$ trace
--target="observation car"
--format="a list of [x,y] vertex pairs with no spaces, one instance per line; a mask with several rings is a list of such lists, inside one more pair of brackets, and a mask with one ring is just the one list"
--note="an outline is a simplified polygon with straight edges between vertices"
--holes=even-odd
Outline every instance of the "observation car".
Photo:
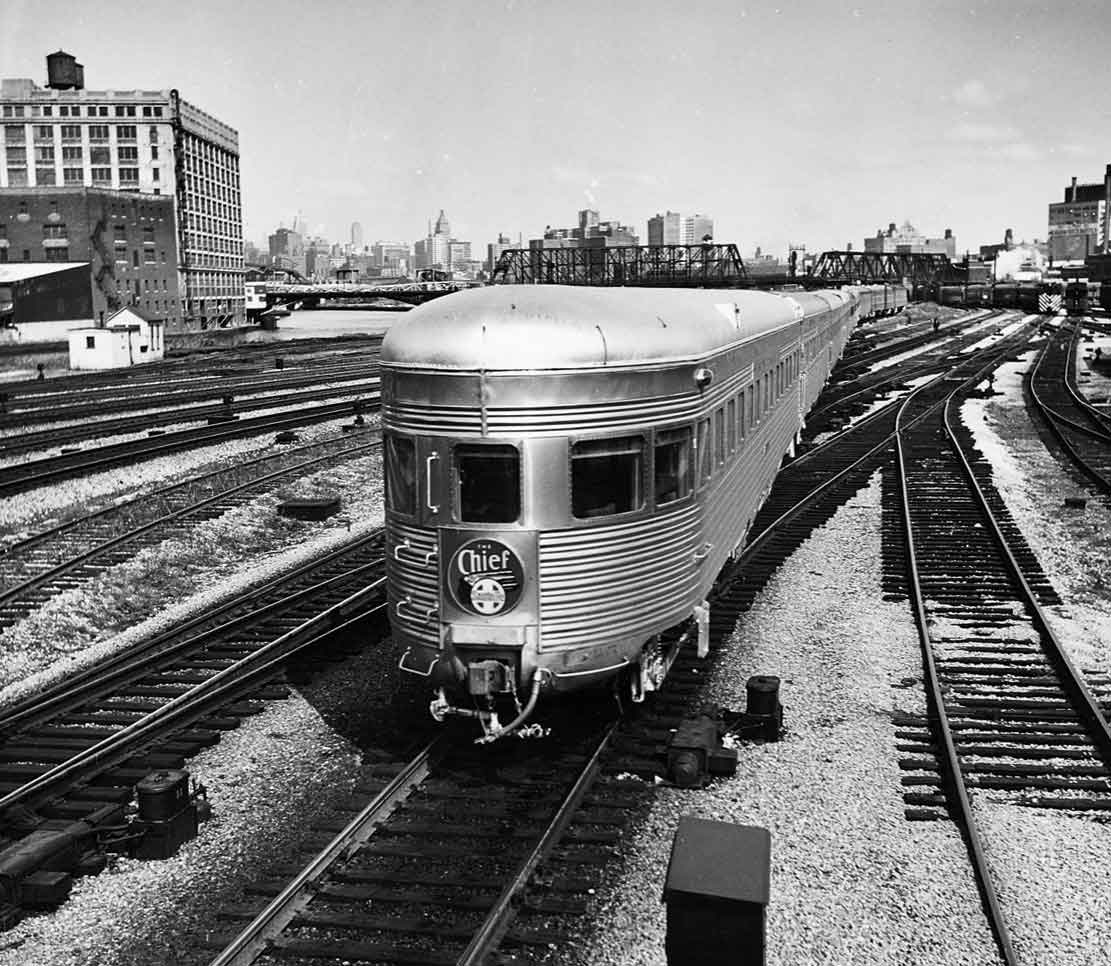
[[428,681],[433,716],[466,715],[481,722],[485,741],[538,726],[527,722],[542,692],[564,693],[617,678],[636,700],[660,685],[680,645],[663,646],[660,633],[693,617],[701,656],[708,649],[708,592],[721,567],[735,554],[861,313],[894,311],[898,293],[859,289],[780,293],[740,290],[499,285],[455,293],[414,309],[386,335],[381,353],[388,596],[392,629],[405,648],[399,667]]

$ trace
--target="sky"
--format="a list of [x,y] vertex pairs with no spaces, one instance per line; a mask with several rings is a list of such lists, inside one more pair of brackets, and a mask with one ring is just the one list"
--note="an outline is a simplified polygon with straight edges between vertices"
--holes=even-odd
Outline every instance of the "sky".
[[713,216],[716,241],[780,254],[792,242],[814,250],[856,248],[890,222],[909,221],[930,237],[952,228],[959,252],[1001,240],[1007,227],[1020,239],[1046,238],[1048,203],[1060,200],[1069,181],[1099,182],[1111,157],[1110,4],[1106,0],[871,2],[795,0],[789,4],[660,0],[389,0],[270,0],[266,3],[150,0],[116,8],[69,0],[0,0],[0,76],[45,80],[45,54],[62,48],[83,62],[88,89],[178,88],[183,98],[238,129],[245,238],[263,246],[269,233],[301,214],[312,232],[343,243],[358,220],[366,241],[420,239],[443,208],[456,238],[470,241],[478,258],[499,232],[525,239],[577,223],[577,210],[588,207],[645,235],[648,217],[669,210]]

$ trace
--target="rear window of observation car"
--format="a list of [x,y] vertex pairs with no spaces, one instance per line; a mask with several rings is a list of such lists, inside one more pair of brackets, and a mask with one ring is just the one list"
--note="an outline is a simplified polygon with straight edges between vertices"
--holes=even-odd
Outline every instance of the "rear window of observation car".
[[414,439],[390,434],[386,438],[385,491],[388,509],[410,516],[416,512],[417,484],[415,446]]
[[691,458],[691,442],[692,434],[690,426],[657,432],[654,453],[654,497],[657,506],[674,502],[688,496],[693,488]]
[[644,440],[638,436],[609,439],[588,440],[574,443],[571,450],[572,490],[572,515],[580,519],[624,513],[640,509],[644,504],[643,482]]
[[521,512],[520,479],[520,455],[515,447],[507,445],[468,445],[455,446],[454,462],[457,485],[457,513],[460,521],[471,523],[508,523],[518,521]]

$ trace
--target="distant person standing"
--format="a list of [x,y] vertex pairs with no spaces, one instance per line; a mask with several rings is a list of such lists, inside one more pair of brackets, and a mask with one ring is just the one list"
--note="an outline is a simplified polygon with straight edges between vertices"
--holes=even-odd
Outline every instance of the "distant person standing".
[[932,328],[935,333],[939,331],[939,319],[935,316],[932,321]]

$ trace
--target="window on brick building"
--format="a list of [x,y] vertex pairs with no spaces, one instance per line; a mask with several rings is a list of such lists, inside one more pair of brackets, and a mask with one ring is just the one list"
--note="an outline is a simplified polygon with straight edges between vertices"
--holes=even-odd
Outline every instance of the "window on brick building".
[[109,138],[109,125],[90,125],[88,129],[89,133],[89,138],[91,142],[98,142],[100,141],[107,142]]
[[50,168],[36,168],[36,184],[39,186],[52,186],[56,185],[56,170],[51,166]]
[[117,141],[135,141],[137,138],[137,128],[133,125],[116,125]]
[[61,136],[63,141],[81,141],[81,127],[78,125],[61,125]]
[[63,168],[63,180],[65,185],[78,185],[83,183],[84,173],[82,168]]
[[105,185],[110,185],[112,178],[112,171],[110,167],[93,167],[91,170],[91,176],[94,184]]

